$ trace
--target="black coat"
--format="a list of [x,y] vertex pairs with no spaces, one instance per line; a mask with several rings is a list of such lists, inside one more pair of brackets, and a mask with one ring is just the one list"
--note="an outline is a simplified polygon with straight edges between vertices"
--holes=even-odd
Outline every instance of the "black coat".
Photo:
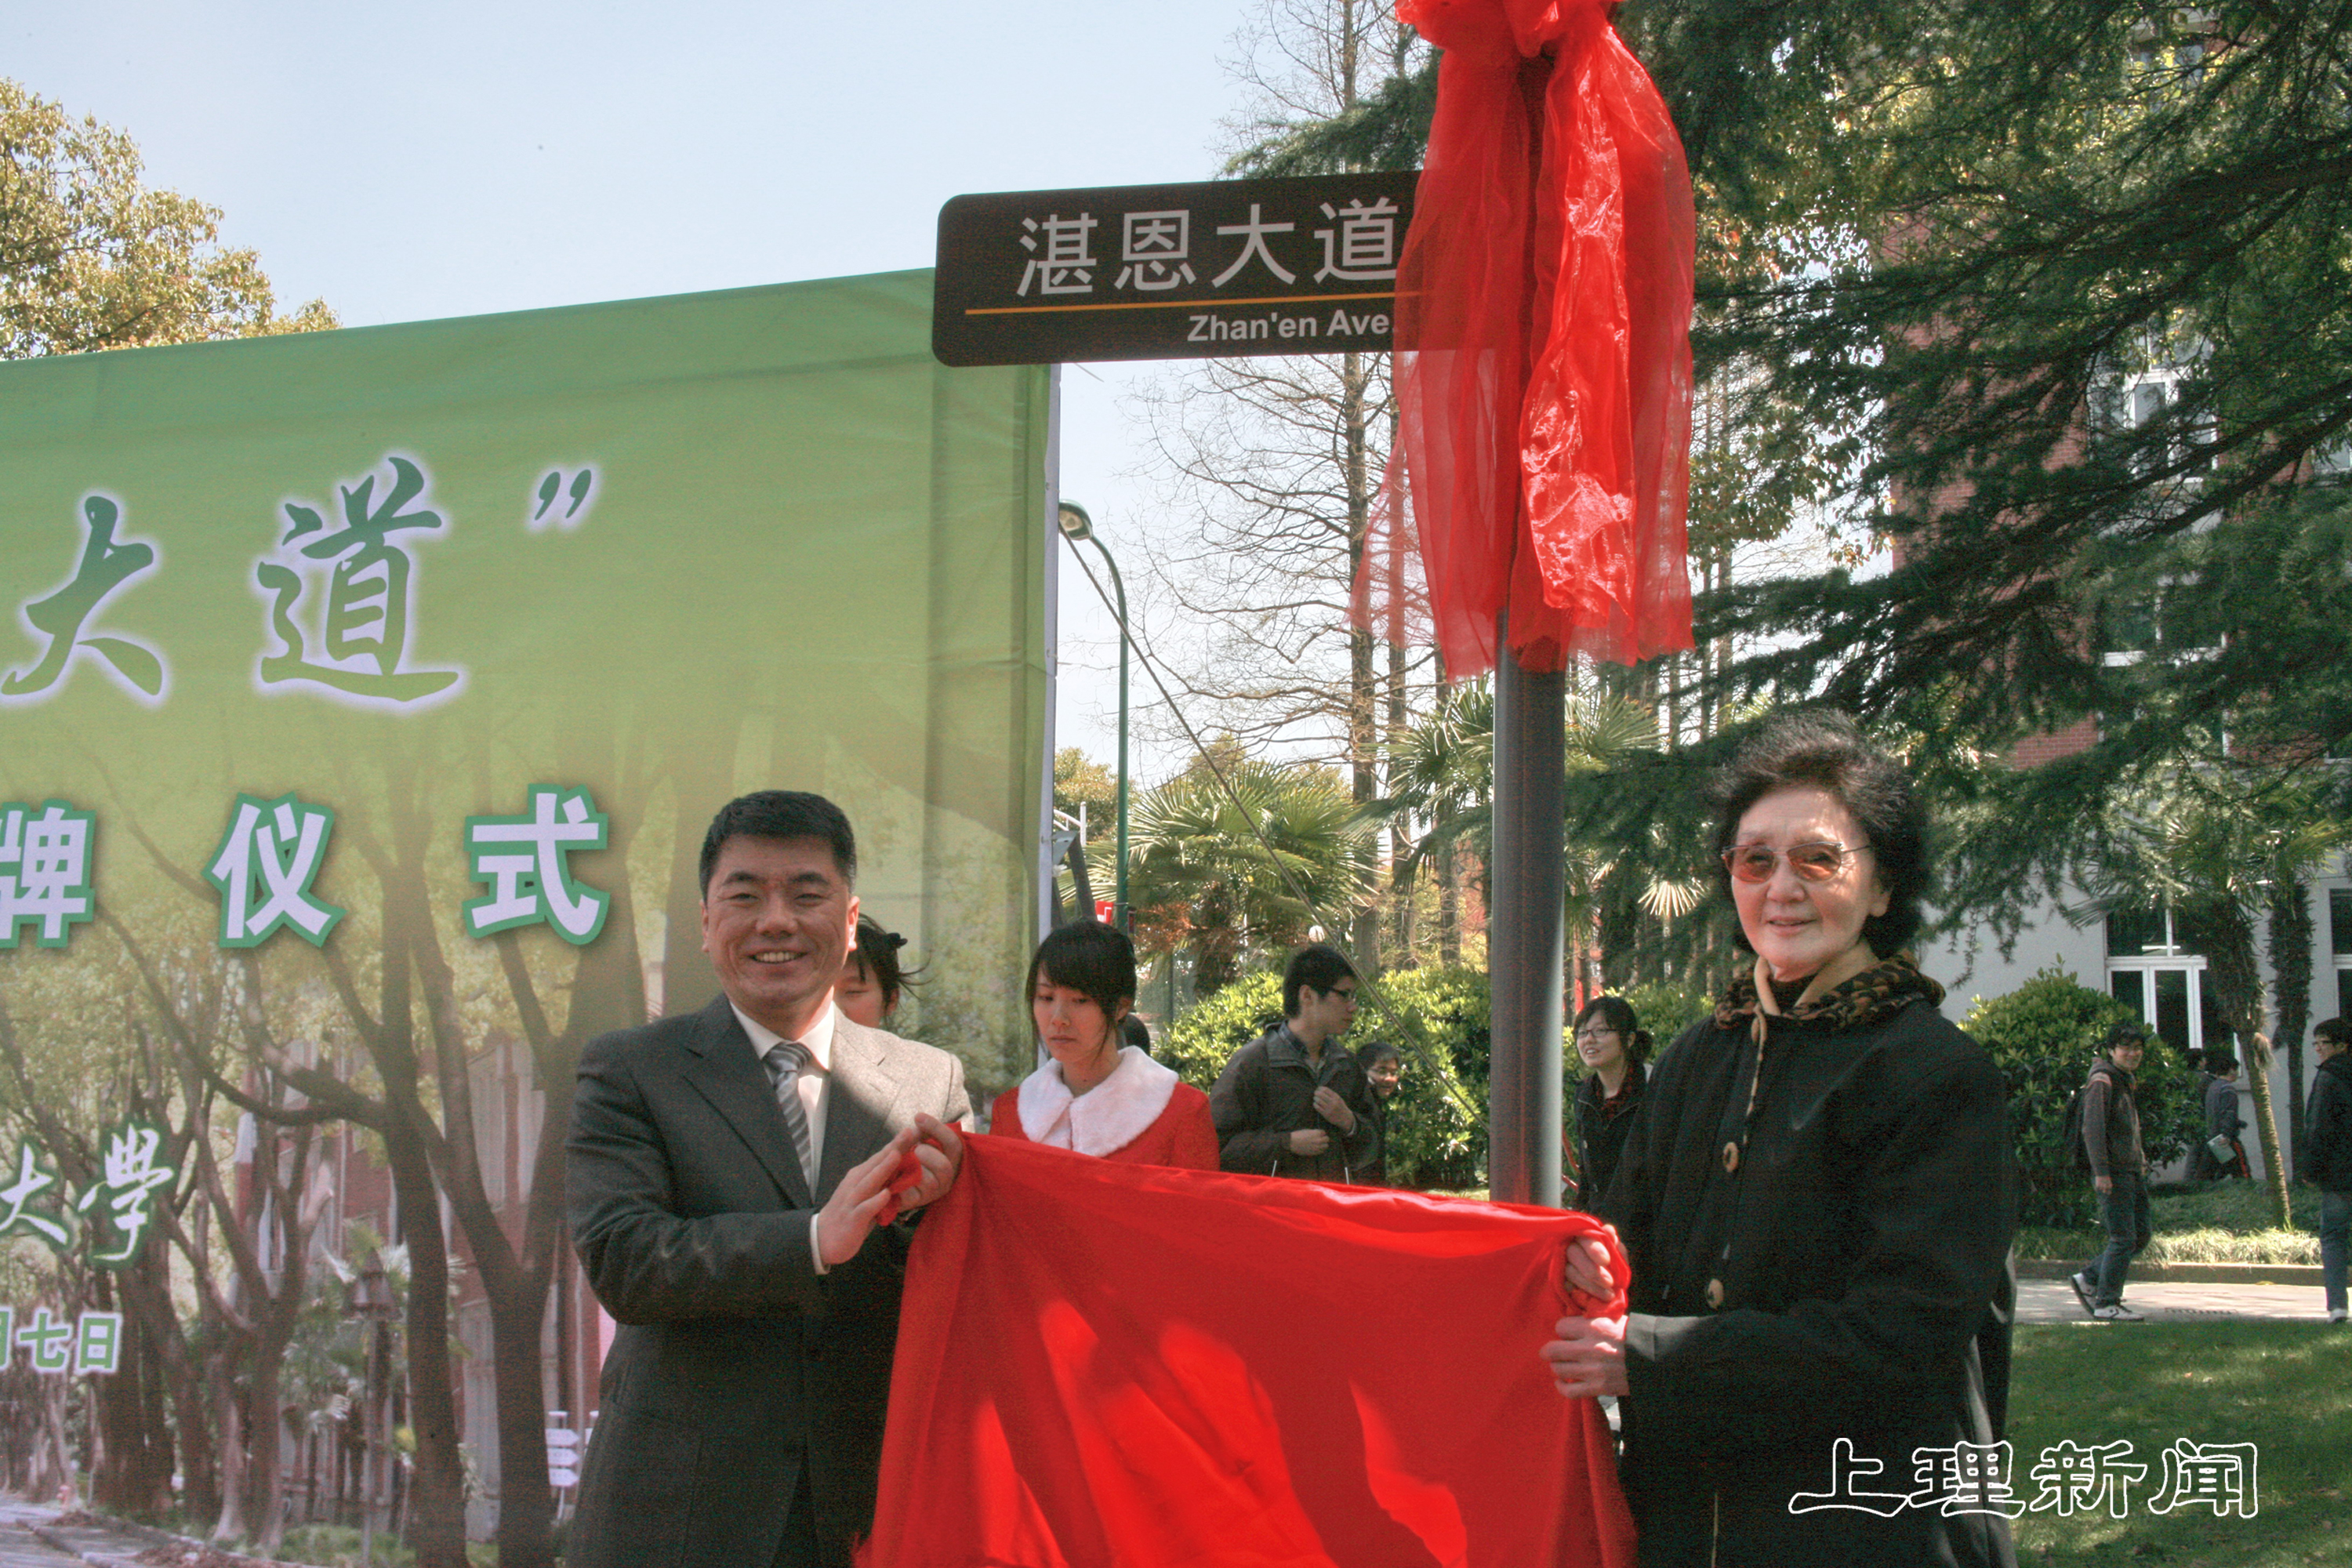
[[[1283,1025],[1234,1053],[1210,1094],[1223,1170],[1341,1183],[1366,1181],[1381,1147],[1369,1081],[1355,1056],[1336,1040],[1326,1040],[1319,1066],[1310,1062],[1297,1037]],[[1313,1094],[1318,1087],[1331,1087],[1354,1112],[1355,1125],[1347,1135],[1314,1110]],[[1330,1142],[1323,1155],[1299,1155],[1289,1150],[1290,1131],[1318,1128],[1330,1134]]]
[[1640,1063],[1628,1063],[1629,1081],[1624,1098],[1612,1108],[1603,1100],[1598,1074],[1588,1075],[1578,1086],[1573,1104],[1575,1135],[1579,1171],[1572,1207],[1588,1212],[1596,1212],[1616,1167],[1645,1092],[1646,1068]]
[[2306,1108],[2304,1174],[2325,1192],[2352,1194],[2352,1053],[2339,1052],[2319,1065]]
[[[1836,1440],[1885,1467],[1858,1490],[1912,1491],[1915,1448],[1999,1441],[2005,1420],[2017,1185],[2000,1078],[1985,1052],[1936,1011],[1942,989],[1899,959],[1868,971],[1790,1016],[1769,1016],[1758,1030],[1753,983],[1738,983],[1710,1018],[1686,1031],[1660,1057],[1601,1214],[1617,1226],[1633,1263],[1622,1474],[1640,1531],[1642,1564],[2014,1564],[2006,1521],[1913,1507],[1885,1518],[1845,1508],[1791,1513],[1796,1494],[1830,1492]],[[2032,1497],[2021,1470],[2011,1485]]]

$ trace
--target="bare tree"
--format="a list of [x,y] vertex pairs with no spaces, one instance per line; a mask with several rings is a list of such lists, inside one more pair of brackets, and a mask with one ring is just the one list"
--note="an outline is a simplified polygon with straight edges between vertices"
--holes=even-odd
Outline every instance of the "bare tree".
[[[1349,599],[1369,535],[1393,420],[1387,355],[1350,354],[1207,362],[1201,370],[1151,385],[1135,398],[1171,519],[1154,564],[1150,617],[1139,639],[1172,677],[1175,694],[1201,704],[1195,718],[1238,737],[1255,753],[1276,748],[1342,765],[1360,806],[1380,798],[1381,742],[1403,730],[1406,684],[1421,659],[1395,653],[1383,669],[1376,637],[1349,624]],[[1250,170],[1297,126],[1345,116],[1402,69],[1410,48],[1389,7],[1364,0],[1266,0],[1239,34],[1226,68],[1244,89],[1244,109],[1227,121],[1233,172]],[[1379,921],[1369,905],[1354,915],[1353,944],[1360,963],[1375,961]]]

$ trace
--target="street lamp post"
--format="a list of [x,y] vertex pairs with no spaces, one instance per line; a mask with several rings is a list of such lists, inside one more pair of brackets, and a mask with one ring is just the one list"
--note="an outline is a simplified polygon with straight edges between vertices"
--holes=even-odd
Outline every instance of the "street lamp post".
[[1061,533],[1075,545],[1081,541],[1092,542],[1106,563],[1113,584],[1119,634],[1118,763],[1116,817],[1116,864],[1113,923],[1122,931],[1129,930],[1129,657],[1128,608],[1122,582],[1115,562],[1101,540],[1095,535],[1088,512],[1074,502],[1060,502],[1057,520]]

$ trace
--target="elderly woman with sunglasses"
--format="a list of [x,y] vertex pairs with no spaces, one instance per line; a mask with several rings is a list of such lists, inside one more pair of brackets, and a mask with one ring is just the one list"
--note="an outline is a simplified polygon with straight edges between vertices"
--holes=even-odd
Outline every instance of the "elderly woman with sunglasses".
[[[1716,844],[1739,921],[1740,968],[1709,1017],[1686,1030],[1662,1054],[1601,1214],[1617,1229],[1632,1268],[1626,1317],[1563,1319],[1541,1353],[1564,1395],[1620,1395],[1625,1443],[1621,1468],[1644,1564],[2014,1563],[2006,1514],[2020,1510],[2003,1439],[2016,1186],[2000,1078],[1985,1052],[1938,1013],[1943,992],[1901,949],[1917,931],[1927,875],[1925,814],[1900,769],[1838,717],[1806,714],[1777,721],[1746,747],[1721,780]],[[1603,1295],[1615,1285],[1598,1243],[1570,1253],[1569,1286]]]

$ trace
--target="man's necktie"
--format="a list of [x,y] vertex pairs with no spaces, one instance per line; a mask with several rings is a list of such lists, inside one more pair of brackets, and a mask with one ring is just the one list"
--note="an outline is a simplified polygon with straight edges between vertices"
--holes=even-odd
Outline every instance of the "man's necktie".
[[813,1197],[815,1192],[816,1175],[807,1114],[797,1088],[798,1078],[809,1060],[809,1053],[799,1043],[786,1040],[775,1044],[763,1058],[801,1168]]

